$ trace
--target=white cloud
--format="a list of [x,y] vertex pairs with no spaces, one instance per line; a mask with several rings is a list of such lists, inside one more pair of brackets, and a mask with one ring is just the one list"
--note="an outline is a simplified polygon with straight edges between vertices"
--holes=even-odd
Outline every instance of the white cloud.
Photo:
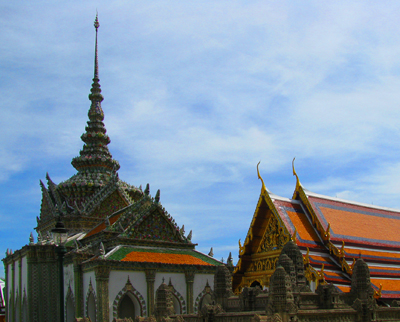
[[[169,2],[161,1],[147,2],[113,1],[70,2],[68,8],[62,3],[47,4],[43,1],[24,3],[10,2],[2,6],[0,17],[2,55],[0,61],[2,99],[0,103],[0,167],[0,190],[5,197],[2,216],[11,216],[12,212],[29,213],[24,206],[6,201],[11,185],[17,181],[21,192],[31,188],[26,180],[47,169],[56,182],[73,173],[71,158],[79,153],[89,106],[88,96],[93,72],[94,29],[92,23],[97,6],[100,18],[99,43],[100,76],[104,97],[105,123],[112,141],[109,149],[121,163],[120,178],[134,184],[151,182],[153,189],[161,188],[168,210],[187,226],[202,243],[217,240],[219,227],[228,221],[229,227],[225,239],[213,245],[216,252],[227,250],[246,234],[260,189],[254,167],[260,159],[264,181],[273,192],[290,197],[295,187],[289,162],[296,156],[296,168],[307,188],[314,191],[377,204],[398,206],[397,172],[400,68],[399,59],[398,2],[338,1],[334,2],[306,1],[298,4],[292,1],[243,1]],[[38,195],[29,195],[26,200],[37,202]],[[237,234],[233,243],[228,239]]]

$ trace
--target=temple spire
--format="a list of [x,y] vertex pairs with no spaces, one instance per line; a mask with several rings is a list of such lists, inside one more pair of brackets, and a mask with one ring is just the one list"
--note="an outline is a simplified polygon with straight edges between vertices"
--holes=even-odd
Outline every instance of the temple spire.
[[104,99],[101,94],[101,90],[99,81],[98,54],[98,29],[100,25],[98,19],[98,15],[96,14],[94,25],[96,31],[95,44],[95,48],[94,71],[94,76],[91,90],[91,94],[89,94],[89,98],[91,101],[91,107],[88,114],[90,121],[103,121],[104,117],[104,113],[101,107],[101,103]]
[[89,119],[85,131],[81,137],[84,144],[79,156],[73,158],[72,165],[78,170],[78,174],[74,176],[65,182],[65,190],[70,186],[79,185],[83,191],[85,186],[95,188],[104,185],[112,178],[112,174],[116,172],[120,167],[118,161],[114,160],[108,148],[110,140],[103,122],[104,118],[104,114],[101,105],[103,98],[101,91],[99,80],[98,51],[98,28],[100,26],[97,13],[94,23],[96,33],[95,40],[94,75],[89,97],[91,104],[88,113]]

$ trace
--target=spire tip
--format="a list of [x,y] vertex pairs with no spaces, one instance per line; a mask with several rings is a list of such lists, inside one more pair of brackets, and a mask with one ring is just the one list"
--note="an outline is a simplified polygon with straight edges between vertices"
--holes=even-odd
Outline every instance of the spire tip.
[[96,9],[96,15],[94,23],[94,26],[97,32],[97,28],[98,29],[100,25],[98,19],[98,13]]

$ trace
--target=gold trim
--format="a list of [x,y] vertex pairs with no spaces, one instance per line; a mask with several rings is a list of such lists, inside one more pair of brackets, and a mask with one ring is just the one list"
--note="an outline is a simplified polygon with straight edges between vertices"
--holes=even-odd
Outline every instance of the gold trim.
[[382,294],[382,285],[380,282],[380,286],[378,291],[374,290],[374,298],[377,299],[381,298]]

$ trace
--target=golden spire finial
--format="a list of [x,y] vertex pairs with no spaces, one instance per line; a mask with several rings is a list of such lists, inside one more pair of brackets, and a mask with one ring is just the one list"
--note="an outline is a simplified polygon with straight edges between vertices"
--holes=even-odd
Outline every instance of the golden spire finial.
[[292,163],[293,175],[296,176],[296,188],[300,186],[300,183],[299,178],[295,170],[294,164],[295,158],[295,156],[292,161]]
[[306,265],[310,263],[309,253],[309,249],[307,246],[307,252],[305,256],[304,263],[305,265],[306,263]]
[[262,183],[261,194],[265,193],[266,191],[267,193],[267,190],[265,186],[264,182],[261,176],[260,177],[259,169],[259,165],[261,161],[259,161],[257,165],[257,171],[258,177],[261,181]]
[[381,298],[382,294],[382,285],[380,282],[380,286],[378,291],[376,290],[374,290],[374,298],[377,299]]
[[329,221],[328,224],[327,228],[325,232],[325,239],[328,240],[330,239],[330,230],[331,226]]
[[324,265],[323,263],[320,271],[319,274],[321,280],[324,281],[325,279],[324,269]]
[[240,238],[238,242],[239,244],[239,254],[242,255],[244,254],[245,249],[244,244],[242,247],[241,240]]
[[342,257],[344,257],[345,253],[345,243],[343,239],[342,244],[342,246],[340,252]]

